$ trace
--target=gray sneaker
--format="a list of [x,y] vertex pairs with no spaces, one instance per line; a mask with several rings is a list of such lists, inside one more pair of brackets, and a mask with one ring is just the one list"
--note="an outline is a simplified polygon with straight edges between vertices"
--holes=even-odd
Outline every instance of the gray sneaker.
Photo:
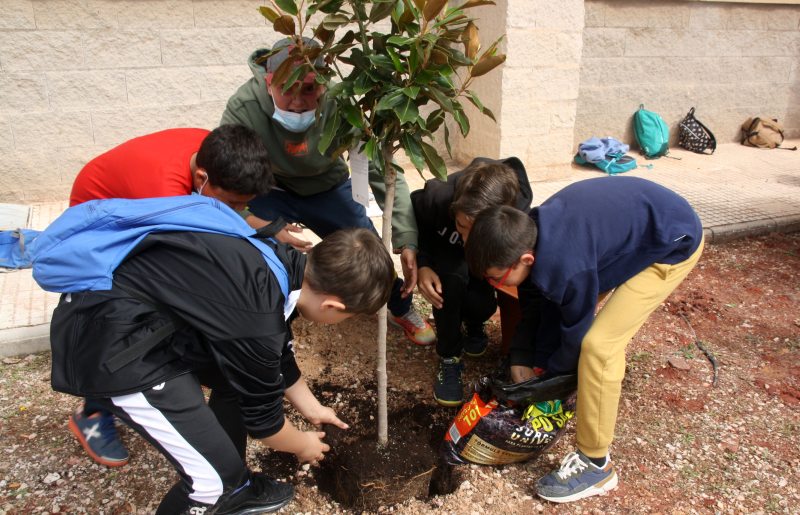
[[537,494],[541,497],[552,502],[563,503],[570,502],[596,495],[602,495],[616,488],[618,482],[618,478],[609,459],[604,467],[599,467],[591,462],[588,457],[579,451],[569,453],[562,461],[558,469],[541,478],[537,484]]

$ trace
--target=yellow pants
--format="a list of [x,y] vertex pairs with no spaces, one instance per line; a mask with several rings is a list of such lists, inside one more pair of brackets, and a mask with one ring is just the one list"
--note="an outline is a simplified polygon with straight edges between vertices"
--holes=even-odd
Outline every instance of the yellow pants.
[[626,346],[650,315],[686,277],[700,259],[704,245],[702,240],[697,250],[686,260],[675,265],[653,264],[615,289],[604,306],[598,313],[582,342],[578,368],[578,391],[576,411],[577,423],[576,437],[578,449],[588,457],[601,458],[605,456],[613,439],[622,384],[626,363]]

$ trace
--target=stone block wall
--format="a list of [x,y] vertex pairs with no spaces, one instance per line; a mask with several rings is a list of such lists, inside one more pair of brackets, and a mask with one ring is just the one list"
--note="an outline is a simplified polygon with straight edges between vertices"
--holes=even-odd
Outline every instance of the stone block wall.
[[658,112],[672,128],[673,141],[677,139],[677,125],[691,106],[696,107],[696,116],[711,129],[720,144],[739,141],[739,127],[746,118],[762,114],[777,118],[788,128],[787,136],[798,137],[800,131],[800,5],[790,5],[680,1],[611,0],[586,0],[586,19],[578,105],[573,140],[574,145],[591,136],[612,136],[633,143],[632,115],[641,102],[649,109]]
[[[481,29],[481,39],[488,45],[494,38],[505,33],[505,39],[501,49],[508,56],[505,64],[490,75],[478,78],[474,88],[496,115],[496,124],[473,109],[467,111],[473,128],[469,136],[456,145],[457,157],[464,162],[478,155],[493,157],[517,156],[525,163],[530,177],[537,181],[558,172],[569,160],[563,157],[570,155],[579,91],[579,81],[583,40],[584,0],[563,0],[556,3],[546,0],[506,0],[497,2],[496,6],[472,10]],[[496,27],[499,19],[505,26]]]
[[[501,50],[509,56],[502,67],[475,81],[473,89],[497,117],[497,124],[466,103],[472,131],[465,140],[451,124],[454,158],[464,163],[479,155],[493,157],[518,156],[526,163],[532,181],[558,176],[568,170],[577,144],[588,137],[611,135],[632,143],[631,116],[640,103],[660,113],[674,129],[690,107],[696,106],[698,119],[709,125],[721,143],[737,141],[741,124],[748,116],[764,114],[781,119],[790,137],[800,137],[800,5],[659,0],[496,0],[496,5],[470,9],[478,20],[484,47],[505,33]],[[0,202],[31,202],[64,199],[78,170],[92,157],[132,137],[173,126],[216,127],[229,95],[251,75],[245,61],[253,49],[271,45],[277,38],[256,9],[268,0],[0,0]],[[441,134],[437,145],[444,152]]]
[[0,202],[23,202],[65,199],[76,173],[89,159],[132,137],[171,127],[216,127],[229,96],[251,75],[245,61],[254,48],[271,45],[277,38],[258,11],[259,0],[1,0],[0,5]]

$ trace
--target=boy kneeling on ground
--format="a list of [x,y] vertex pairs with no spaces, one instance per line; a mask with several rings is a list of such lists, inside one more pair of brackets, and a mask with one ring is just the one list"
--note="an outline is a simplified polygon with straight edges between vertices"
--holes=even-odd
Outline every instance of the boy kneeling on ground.
[[[471,272],[485,276],[494,285],[525,286],[539,290],[544,298],[538,324],[520,324],[514,343],[521,341],[519,331],[526,326],[534,329],[527,335],[528,349],[512,348],[510,359],[512,381],[520,382],[539,375],[543,378],[578,372],[576,451],[563,458],[560,468],[541,478],[537,485],[538,496],[554,502],[568,502],[611,491],[619,482],[608,453],[613,437],[625,368],[625,346],[651,314],[684,279],[700,259],[704,242],[701,222],[686,200],[668,189],[646,180],[632,177],[606,177],[579,181],[561,190],[527,215],[510,207],[488,208],[475,219],[465,251]],[[598,299],[609,298],[595,317]]]
[[[63,294],[52,320],[53,389],[94,399],[140,434],[170,461],[182,478],[162,499],[156,514],[196,514],[212,508],[215,514],[263,513],[279,509],[293,498],[293,486],[250,472],[240,452],[247,434],[275,450],[294,453],[300,462],[318,463],[329,449],[320,431],[299,431],[283,414],[284,396],[312,424],[328,423],[347,428],[331,408],[321,405],[302,378],[294,357],[290,323],[297,313],[312,321],[329,324],[341,322],[357,313],[374,313],[387,302],[394,279],[394,267],[388,252],[375,234],[363,228],[334,232],[305,255],[271,240],[261,240],[272,248],[287,271],[290,294],[286,299],[276,276],[260,251],[246,240],[228,235],[199,232],[150,232],[115,271],[111,290]],[[116,357],[173,322],[179,329],[116,371],[109,364]],[[207,406],[201,385],[234,391],[236,401]]]

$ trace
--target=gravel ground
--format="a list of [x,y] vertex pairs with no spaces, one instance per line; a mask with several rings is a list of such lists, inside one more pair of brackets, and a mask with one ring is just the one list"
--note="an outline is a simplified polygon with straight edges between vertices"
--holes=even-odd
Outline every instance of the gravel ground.
[[[573,427],[550,452],[531,462],[501,467],[461,466],[462,484],[453,494],[408,502],[379,510],[401,514],[436,513],[478,514],[489,513],[800,513],[800,328],[800,234],[776,235],[708,247],[700,265],[634,338],[628,350],[628,365],[612,456],[622,481],[613,493],[567,505],[554,505],[535,498],[534,482],[558,463],[574,444]],[[177,477],[166,461],[126,427],[119,428],[133,458],[127,466],[114,470],[89,461],[65,426],[69,412],[78,404],[76,398],[54,393],[49,386],[49,353],[3,359],[0,371],[0,513],[152,513],[162,495]],[[330,328],[302,322],[296,324],[298,359],[310,382],[340,385],[354,393],[327,399],[342,414],[373,380],[375,327],[374,317],[360,317]],[[389,353],[390,388],[413,393],[420,403],[434,405],[429,391],[436,357],[432,348],[412,348],[395,332],[390,332]],[[281,513],[351,513],[316,488],[315,468],[295,467],[276,475],[297,485],[297,497]],[[486,359],[467,361],[467,379],[476,379],[496,362],[498,351],[494,347]],[[248,452],[252,467],[269,462],[269,451],[252,442]],[[713,387],[711,364],[694,343],[697,338],[719,362],[719,382]],[[492,340],[500,339],[496,321],[489,327]]]

